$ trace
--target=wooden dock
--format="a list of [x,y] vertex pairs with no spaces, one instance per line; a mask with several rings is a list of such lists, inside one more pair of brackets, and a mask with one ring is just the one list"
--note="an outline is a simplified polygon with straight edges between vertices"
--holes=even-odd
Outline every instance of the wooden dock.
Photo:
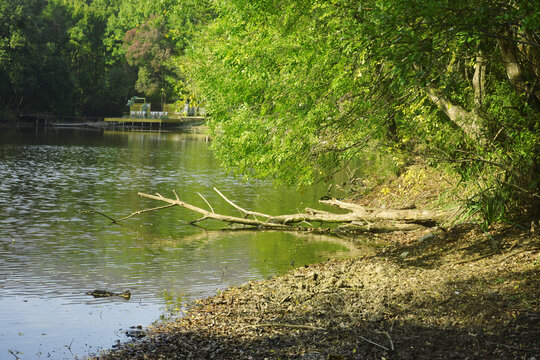
[[82,128],[144,130],[156,130],[176,128],[192,128],[204,124],[206,116],[191,116],[177,113],[167,117],[166,113],[157,113],[166,115],[158,116],[153,114],[148,116],[141,116],[135,115],[120,117],[96,117],[74,116],[56,116],[49,114],[20,114],[18,124],[32,124],[37,127],[38,126],[66,128]]
[[183,123],[197,121],[204,121],[206,117],[202,116],[184,116],[186,117],[172,118],[123,118],[107,117],[103,120],[107,122],[130,123]]
[[203,124],[205,120],[205,116],[182,116],[184,117],[168,118],[153,118],[151,117],[147,118],[125,117],[121,118],[109,117],[104,118],[104,121],[114,127],[140,127],[153,129],[154,127],[158,128],[175,126],[179,127],[188,126],[193,126]]

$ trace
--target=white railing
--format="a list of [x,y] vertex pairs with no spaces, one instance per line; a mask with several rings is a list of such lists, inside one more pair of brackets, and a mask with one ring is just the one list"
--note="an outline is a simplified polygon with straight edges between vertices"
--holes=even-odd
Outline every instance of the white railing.
[[131,111],[130,113],[130,117],[135,118],[141,118],[160,119],[167,118],[168,116],[168,112],[151,111],[150,113],[143,111]]

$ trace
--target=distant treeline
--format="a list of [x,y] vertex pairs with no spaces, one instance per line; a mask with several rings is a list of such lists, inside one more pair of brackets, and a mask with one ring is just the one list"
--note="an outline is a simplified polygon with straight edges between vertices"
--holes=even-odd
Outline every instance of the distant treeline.
[[157,104],[184,96],[182,67],[179,59],[193,35],[197,25],[205,23],[213,17],[204,1],[190,0],[181,1],[173,0],[148,1],[144,0],[23,0],[1,0],[0,5],[0,117],[6,120],[21,112],[95,116],[114,115],[123,111],[128,98],[134,95],[142,95]]

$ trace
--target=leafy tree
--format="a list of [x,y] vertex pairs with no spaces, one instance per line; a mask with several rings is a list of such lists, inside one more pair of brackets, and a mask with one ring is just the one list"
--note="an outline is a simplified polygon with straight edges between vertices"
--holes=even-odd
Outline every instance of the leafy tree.
[[175,55],[173,44],[168,40],[167,31],[163,16],[152,16],[139,27],[127,32],[124,40],[126,47],[126,58],[129,64],[138,67],[138,78],[135,88],[139,91],[149,96],[162,95],[162,104],[166,96],[171,94],[168,78],[178,79],[177,69],[172,65],[171,58]]
[[20,109],[23,102],[31,100],[37,77],[36,70],[39,66],[38,60],[41,49],[37,45],[41,31],[41,25],[39,19],[39,14],[45,5],[44,1],[37,0],[21,2],[14,0],[8,0],[0,2],[0,106],[7,106],[16,110]]
[[488,222],[498,220],[525,204],[529,215],[538,216],[540,172],[538,167],[539,141],[540,40],[539,29],[540,3],[527,1],[439,0],[432,1],[394,0],[382,2],[373,0],[289,1],[214,1],[219,16],[200,36],[189,59],[191,78],[213,116],[210,125],[215,138],[213,147],[224,163],[246,176],[272,177],[282,182],[308,184],[329,176],[345,162],[355,157],[369,141],[377,141],[381,150],[391,148],[422,155],[425,159],[449,161],[478,187],[477,197],[471,199],[471,207],[483,213]]
[[[55,45],[57,51],[69,64],[70,71],[74,80],[74,97],[70,101],[74,102],[77,113],[93,115],[101,115],[110,113],[113,107],[118,111],[119,105],[123,103],[128,94],[125,84],[110,82],[118,77],[113,75],[119,69],[123,69],[122,62],[118,63],[110,60],[112,56],[104,42],[108,18],[114,13],[114,9],[104,0],[98,0],[90,3],[80,0],[51,0],[43,14],[46,21],[51,43]],[[125,75],[124,80],[132,79],[129,88],[133,86],[134,80],[129,71]]]
[[[182,65],[176,55],[182,53],[200,23],[204,23],[210,16],[207,1],[183,0],[161,0],[154,3],[141,0],[48,0],[5,0],[0,3],[0,108],[6,108],[13,112],[24,111],[46,111],[55,113],[97,115],[110,115],[120,112],[127,99],[134,95],[137,80],[139,89],[145,92],[171,96],[184,90],[181,72]],[[136,43],[124,44],[127,31],[128,39],[147,46],[145,52],[136,52]]]
[[130,65],[134,67],[138,75],[136,89],[149,97],[161,98],[162,103],[166,98],[173,99],[178,98],[185,90],[184,85],[183,64],[178,56],[182,54],[188,45],[199,27],[213,17],[207,1],[186,0],[182,1],[174,0],[164,0],[150,4],[141,0],[122,0],[118,6],[118,11],[115,16],[109,17],[108,28],[108,35],[105,40],[116,62],[125,57]]

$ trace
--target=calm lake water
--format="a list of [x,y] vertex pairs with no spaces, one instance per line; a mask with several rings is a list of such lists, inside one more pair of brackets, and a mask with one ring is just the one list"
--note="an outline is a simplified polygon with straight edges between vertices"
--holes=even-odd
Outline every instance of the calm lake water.
[[[125,226],[115,225],[101,215],[84,211],[94,209],[117,219],[139,209],[164,205],[138,196],[136,192],[159,193],[171,196],[174,188],[182,199],[202,207],[208,207],[197,192],[201,192],[217,211],[234,215],[238,213],[212,190],[215,186],[230,199],[247,209],[274,214],[295,212],[307,206],[322,208],[317,202],[326,189],[311,189],[300,194],[294,189],[276,188],[268,182],[244,184],[222,170],[209,151],[205,137],[172,133],[130,133],[43,129],[0,129],[0,325],[0,359],[72,359],[90,354],[127,339],[124,332],[137,325],[146,326],[157,320],[180,315],[184,305],[194,299],[214,294],[219,289],[287,272],[294,267],[316,262],[347,251],[346,245],[330,238],[275,232],[218,232],[199,229],[185,223],[199,217],[183,209],[173,208],[142,214],[124,222]],[[133,295],[129,301],[118,298],[95,299],[84,292],[93,289],[105,289],[118,292],[129,289]],[[206,229],[214,229],[223,224],[205,223]]]

